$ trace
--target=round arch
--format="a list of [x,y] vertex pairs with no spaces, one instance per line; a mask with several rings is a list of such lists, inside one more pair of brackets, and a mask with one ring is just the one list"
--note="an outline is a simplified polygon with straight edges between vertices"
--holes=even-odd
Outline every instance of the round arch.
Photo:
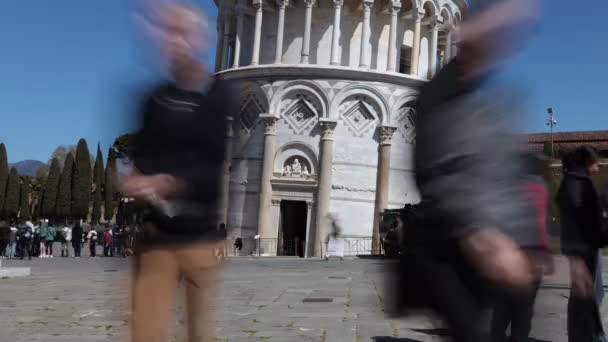
[[286,162],[294,158],[302,158],[302,164],[308,165],[310,174],[314,175],[318,174],[318,158],[312,146],[300,141],[292,141],[281,146],[274,155],[273,172],[282,172]]
[[312,81],[304,80],[295,80],[286,82],[275,92],[270,101],[269,112],[272,114],[279,116],[281,109],[281,102],[287,95],[295,91],[302,91],[315,98],[320,105],[320,109],[319,118],[324,118],[328,116],[329,101],[326,92],[319,85]]
[[339,92],[332,100],[330,108],[330,119],[335,120],[339,119],[339,106],[349,97],[355,95],[363,96],[371,100],[379,109],[378,118],[379,122],[383,125],[390,121],[388,110],[388,105],[384,97],[376,88],[362,84],[355,84],[346,87]]

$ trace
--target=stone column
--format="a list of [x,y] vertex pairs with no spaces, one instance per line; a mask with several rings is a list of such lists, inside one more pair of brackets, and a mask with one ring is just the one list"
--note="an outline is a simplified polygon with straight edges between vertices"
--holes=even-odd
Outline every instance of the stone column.
[[320,119],[319,123],[321,130],[320,153],[316,207],[315,227],[316,231],[315,237],[314,256],[321,257],[324,250],[324,245],[329,232],[327,228],[327,216],[329,212],[330,200],[332,185],[333,169],[332,169],[334,149],[334,143],[333,134],[338,121]]
[[289,0],[277,0],[277,4],[279,8],[278,18],[276,47],[274,64],[282,64],[283,44],[284,33],[285,19],[285,12],[287,5],[288,7]]
[[306,4],[305,21],[304,35],[301,56],[301,64],[309,64],[310,43],[311,31],[311,26],[312,8],[315,3],[315,0],[304,0],[305,6]]
[[395,72],[397,69],[397,33],[398,17],[398,13],[401,8],[401,1],[392,1],[390,11],[391,19],[390,23],[389,44],[388,58],[387,67],[387,71],[391,72]]
[[236,8],[236,33],[235,40],[234,55],[233,68],[239,68],[240,64],[241,40],[243,36],[243,23],[245,8],[240,3]]
[[343,5],[343,0],[333,0],[334,8],[334,20],[332,32],[331,62],[332,65],[339,65],[341,64],[339,59],[338,52],[340,33],[341,10]]
[[437,57],[438,35],[438,24],[436,20],[433,20],[430,25],[431,33],[429,48],[429,59],[428,78],[431,79],[435,74],[437,70]]
[[380,223],[380,215],[387,206],[388,202],[390,169],[391,141],[393,135],[396,130],[396,127],[386,126],[382,126],[379,128],[380,132],[380,142],[378,148],[377,176],[376,183],[375,200],[374,217],[372,235],[372,254],[377,255],[380,253],[380,233],[379,229]]
[[307,258],[312,257],[312,253],[314,250],[314,248],[311,248],[311,240],[314,241],[314,233],[311,228],[312,216],[313,201],[306,201],[307,205],[307,209],[306,236],[306,240],[304,248],[305,248],[304,252],[304,256]]
[[446,65],[451,61],[452,57],[452,28],[448,26],[446,33],[446,43],[444,53],[444,65]]
[[272,226],[271,203],[272,193],[271,180],[273,171],[274,157],[276,149],[276,125],[279,118],[271,114],[261,114],[260,119],[265,128],[264,139],[263,159],[262,172],[260,183],[259,208],[258,211],[258,233],[262,239],[277,238],[277,236],[272,236],[273,227]]
[[259,64],[260,47],[261,39],[261,34],[263,15],[263,7],[262,9],[263,0],[252,0],[252,3],[256,11],[255,14],[255,18],[253,47],[253,51],[251,65],[256,66]]
[[218,224],[223,223],[227,224],[227,219],[229,203],[230,180],[231,176],[231,171],[230,173],[232,159],[233,145],[233,138],[234,134],[233,129],[233,117],[226,117],[225,151],[223,167],[222,184],[222,188],[220,200],[220,216]]
[[231,15],[227,14],[224,17],[224,25],[223,23],[224,29],[224,34],[222,42],[222,55],[221,68],[224,70],[228,68],[229,64],[228,58],[229,58],[230,36],[231,32],[230,25],[230,16]]
[[373,4],[373,0],[363,0],[362,7],[363,5],[363,11],[362,32],[361,37],[360,60],[360,67],[365,69],[369,68],[369,51],[370,29],[370,22],[371,8]]
[[421,29],[421,21],[424,16],[424,12],[414,12],[415,25],[414,30],[412,51],[410,71],[410,75],[418,76],[418,70],[420,51]]

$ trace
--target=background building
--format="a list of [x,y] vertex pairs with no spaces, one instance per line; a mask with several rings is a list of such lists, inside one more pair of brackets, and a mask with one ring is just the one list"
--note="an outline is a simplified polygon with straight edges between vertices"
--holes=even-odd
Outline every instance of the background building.
[[218,30],[217,69],[221,78],[240,81],[242,88],[241,112],[234,118],[227,133],[228,145],[223,207],[230,236],[250,240],[259,234],[259,254],[298,254],[302,256],[322,256],[329,227],[326,217],[332,211],[340,214],[346,240],[357,244],[359,249],[368,253],[378,249],[378,213],[385,208],[402,207],[405,203],[419,201],[412,168],[412,144],[415,139],[413,107],[418,88],[457,52],[451,37],[466,8],[465,0],[342,1],[312,0],[273,1],[253,0],[244,1],[216,0],[219,9]]

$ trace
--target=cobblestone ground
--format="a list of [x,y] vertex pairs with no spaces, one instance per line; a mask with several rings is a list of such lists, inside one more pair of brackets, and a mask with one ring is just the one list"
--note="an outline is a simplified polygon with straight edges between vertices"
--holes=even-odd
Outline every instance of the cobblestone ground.
[[[381,310],[382,278],[382,262],[375,260],[341,260],[322,261],[290,259],[231,259],[225,265],[223,297],[220,304],[223,308],[222,328],[218,328],[221,341],[269,341],[392,342],[441,341],[436,321],[420,316],[397,320],[388,320]],[[32,266],[32,277],[0,280],[0,342],[43,341],[47,342],[94,341],[128,341],[128,261],[124,259],[85,258],[81,259],[65,259],[56,258],[28,261],[4,261],[5,266]],[[566,272],[561,262],[558,274],[547,281],[538,298],[533,336],[542,341],[565,341],[565,311],[568,293],[564,286],[567,282]],[[181,302],[177,306],[172,341],[184,341]],[[303,302],[304,299],[322,299],[326,302]]]

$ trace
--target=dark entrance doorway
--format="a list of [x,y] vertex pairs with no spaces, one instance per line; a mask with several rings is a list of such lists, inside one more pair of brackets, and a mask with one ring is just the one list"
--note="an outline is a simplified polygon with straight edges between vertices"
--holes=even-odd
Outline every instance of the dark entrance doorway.
[[278,255],[287,256],[295,256],[304,257],[304,248],[306,239],[307,209],[307,204],[303,201],[281,201],[280,208],[280,219],[279,242],[277,251]]

